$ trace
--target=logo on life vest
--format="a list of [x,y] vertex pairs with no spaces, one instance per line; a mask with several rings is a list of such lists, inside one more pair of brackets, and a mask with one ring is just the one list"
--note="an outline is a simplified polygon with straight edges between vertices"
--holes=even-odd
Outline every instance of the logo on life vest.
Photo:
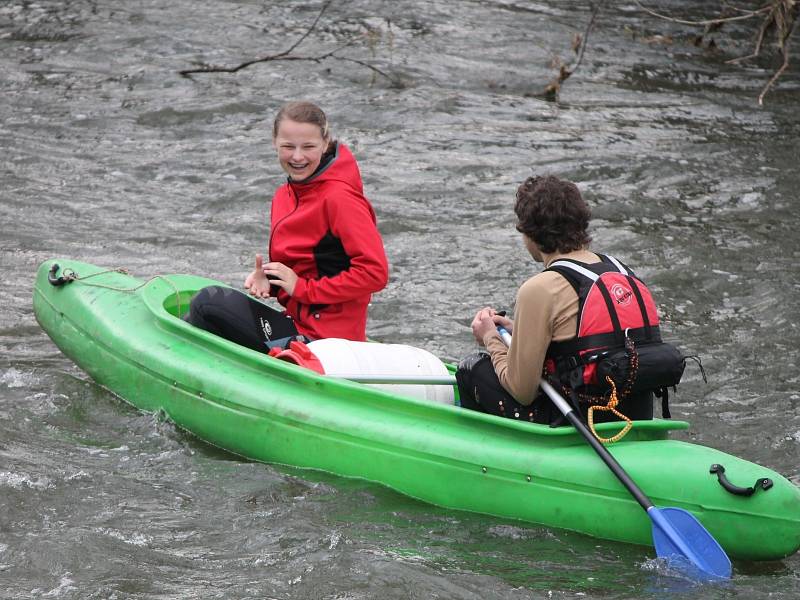
[[617,283],[612,286],[610,291],[612,296],[615,300],[618,305],[628,305],[631,301],[633,293],[630,289],[619,283]]
[[259,320],[264,334],[266,339],[269,340],[271,339],[272,331],[271,325],[270,325],[269,321],[261,317]]

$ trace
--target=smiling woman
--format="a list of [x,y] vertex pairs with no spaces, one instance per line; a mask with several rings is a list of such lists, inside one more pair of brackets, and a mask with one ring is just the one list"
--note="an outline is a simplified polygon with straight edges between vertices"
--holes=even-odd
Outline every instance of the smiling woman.
[[[196,326],[256,350],[267,351],[276,346],[285,346],[298,335],[310,340],[334,337],[361,341],[366,339],[367,308],[372,294],[384,288],[388,280],[388,264],[373,208],[365,197],[358,165],[348,147],[331,138],[326,116],[320,108],[309,102],[290,102],[280,109],[273,124],[273,144],[288,181],[276,191],[271,204],[271,232],[268,251],[270,261],[264,264],[262,254],[256,254],[254,269],[243,284],[252,297],[229,288],[214,286],[201,290],[193,300],[186,320]],[[285,310],[279,313],[259,300],[275,297]]]
[[280,164],[289,177],[296,182],[301,182],[310,177],[320,165],[323,155],[329,163],[335,151],[336,142],[331,140],[327,119],[322,111],[312,103],[296,102],[285,105],[276,116],[273,128],[273,144],[277,151]]

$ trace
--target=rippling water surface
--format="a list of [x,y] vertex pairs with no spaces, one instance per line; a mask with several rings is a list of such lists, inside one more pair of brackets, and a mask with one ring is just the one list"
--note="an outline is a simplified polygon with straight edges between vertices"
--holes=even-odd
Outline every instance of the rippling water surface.
[[[471,350],[470,317],[483,304],[510,307],[516,287],[539,268],[526,257],[513,226],[513,190],[529,174],[550,172],[578,181],[594,209],[594,245],[631,263],[656,292],[670,337],[703,357],[709,384],[690,371],[673,404],[674,414],[693,423],[682,437],[760,462],[800,483],[800,420],[797,198],[798,78],[790,71],[760,109],[754,100],[771,73],[769,59],[743,66],[724,65],[724,59],[749,53],[751,38],[744,24],[727,30],[713,53],[691,45],[692,29],[644,17],[631,2],[601,9],[583,62],[554,104],[533,96],[554,77],[553,58],[571,59],[570,40],[589,20],[586,3],[490,1],[334,2],[295,56],[316,56],[358,37],[341,55],[371,63],[401,81],[393,83],[363,66],[340,60],[267,62],[233,74],[177,75],[200,61],[227,65],[288,49],[307,29],[321,8],[318,2],[55,0],[7,0],[0,5],[0,257],[4,279],[0,296],[0,598],[662,598],[796,598],[800,593],[800,558],[765,564],[737,564],[730,586],[690,586],[661,571],[642,549],[529,525],[424,506],[373,484],[239,460],[196,441],[159,416],[140,413],[98,386],[59,352],[35,322],[30,301],[36,265],[52,256],[66,256],[147,276],[172,272],[201,273],[239,286],[267,235],[267,199],[282,178],[270,145],[270,119],[282,102],[304,96],[327,108],[337,136],[355,149],[392,263],[390,287],[375,297],[369,333],[377,339],[415,344],[452,360]],[[705,17],[695,3],[675,1],[660,4],[687,18]]]

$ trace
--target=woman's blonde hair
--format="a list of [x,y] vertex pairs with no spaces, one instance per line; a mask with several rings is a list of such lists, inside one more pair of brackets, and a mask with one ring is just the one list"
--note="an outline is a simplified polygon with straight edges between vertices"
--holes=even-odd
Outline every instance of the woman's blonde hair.
[[330,135],[328,121],[324,112],[316,105],[307,101],[294,101],[285,104],[280,108],[274,120],[273,129],[273,137],[277,137],[279,126],[284,119],[288,119],[300,123],[307,123],[317,125],[320,129],[323,140],[330,140]]

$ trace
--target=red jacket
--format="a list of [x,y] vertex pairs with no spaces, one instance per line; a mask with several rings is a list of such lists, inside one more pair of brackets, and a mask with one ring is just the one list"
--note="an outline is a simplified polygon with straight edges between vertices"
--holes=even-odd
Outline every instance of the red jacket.
[[363,185],[355,158],[346,146],[338,143],[332,160],[324,164],[313,176],[301,182],[290,181],[278,188],[272,200],[269,260],[282,263],[292,268],[299,277],[292,297],[280,288],[277,298],[294,320],[299,332],[313,339],[335,337],[361,341],[366,339],[367,308],[372,294],[384,288],[388,280],[388,263],[373,209],[363,193]]

